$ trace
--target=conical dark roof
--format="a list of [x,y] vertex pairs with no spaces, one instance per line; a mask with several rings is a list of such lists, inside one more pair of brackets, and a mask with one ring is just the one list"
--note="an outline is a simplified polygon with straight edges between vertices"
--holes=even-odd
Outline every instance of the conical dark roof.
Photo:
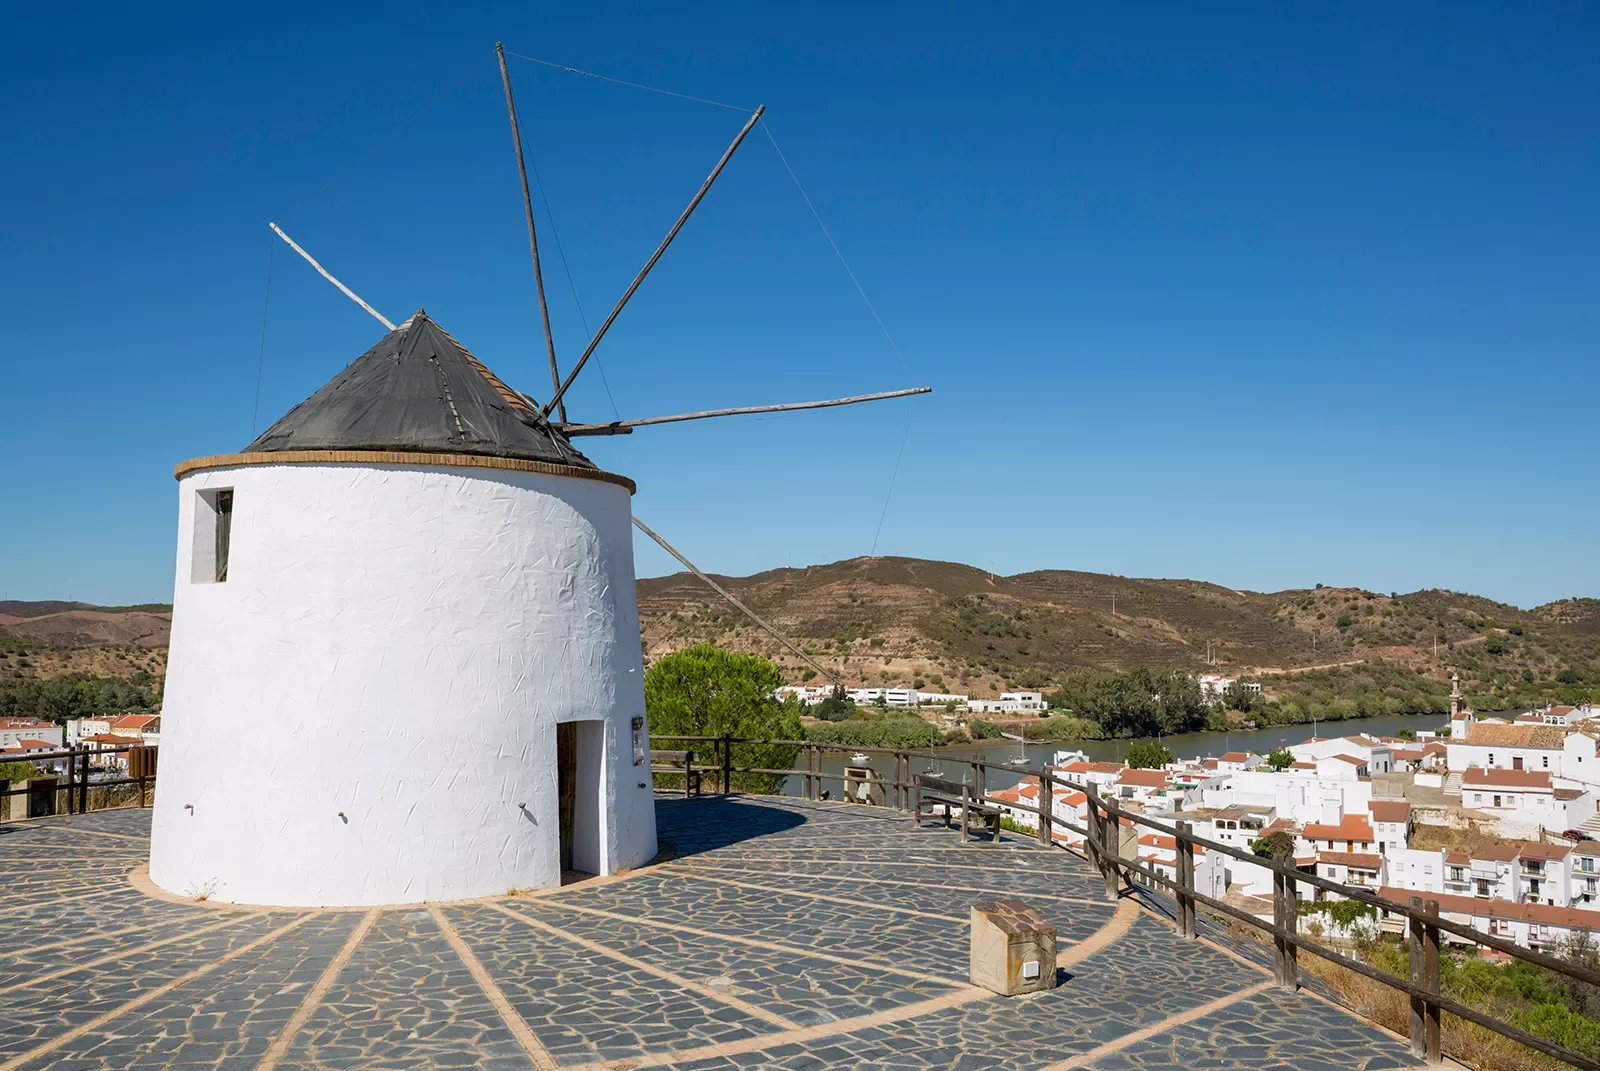
[[486,455],[589,468],[596,467],[539,417],[523,396],[513,390],[420,310],[262,433],[244,451],[248,453],[302,450],[377,450]]

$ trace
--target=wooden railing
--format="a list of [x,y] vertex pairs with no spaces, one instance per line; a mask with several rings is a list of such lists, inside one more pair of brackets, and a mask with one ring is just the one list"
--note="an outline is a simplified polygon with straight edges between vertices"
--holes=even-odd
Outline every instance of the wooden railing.
[[[65,793],[65,807],[54,806],[54,813],[86,813],[90,808],[90,790],[137,785],[137,806],[147,806],[155,780],[157,747],[131,741],[128,745],[97,748],[67,747],[57,751],[26,754],[15,761],[31,763],[65,763],[65,776],[40,773],[39,777],[55,776],[58,782],[54,790],[57,797]],[[98,757],[126,755],[129,776],[95,779],[91,778],[91,768]],[[0,781],[0,801],[28,796],[35,790],[29,787],[13,788],[10,781]],[[12,803],[11,817],[18,818]]]
[[[971,785],[983,793],[989,770],[1039,778],[1041,806],[1007,801],[1004,808],[1036,815],[1038,843],[1079,853],[1055,840],[1055,829],[1073,831],[1084,839],[1083,855],[1104,879],[1106,898],[1116,900],[1136,876],[1171,893],[1176,903],[1176,924],[1181,937],[1197,939],[1197,907],[1259,931],[1272,939],[1275,982],[1291,991],[1299,986],[1298,952],[1305,952],[1405,994],[1411,1005],[1410,1038],[1413,1055],[1433,1065],[1442,1062],[1441,1014],[1445,1012],[1585,1071],[1600,1071],[1600,1062],[1441,994],[1441,933],[1598,987],[1599,972],[1444,918],[1436,901],[1413,895],[1407,904],[1379,897],[1370,888],[1346,885],[1297,868],[1290,863],[1196,836],[1186,820],[1161,821],[1102,797],[1093,786],[1068,779],[1050,766],[1029,769],[974,760],[940,757],[941,766],[968,766]],[[710,763],[695,768],[715,776],[719,791],[729,793],[733,775],[747,773],[801,777],[803,798],[820,800],[824,780],[844,781],[844,775],[822,771],[824,753],[858,753],[892,757],[894,773],[881,779],[891,808],[909,812],[915,784],[912,763],[928,759],[927,751],[794,741],[745,739],[725,736],[652,736],[680,744],[690,740],[710,745]],[[1301,934],[1298,928],[1298,889],[1303,885],[1372,906],[1380,912],[1405,919],[1410,956],[1409,978],[1391,974]],[[1263,868],[1273,879],[1273,916],[1270,921],[1197,890],[1195,880],[1195,847]],[[1173,837],[1176,847],[1174,878],[1140,860],[1119,855],[1119,830],[1122,822]],[[797,747],[806,765],[787,770],[735,767],[730,758],[737,745],[776,745]],[[1087,797],[1087,822],[1082,826],[1053,812],[1055,786],[1082,793]]]

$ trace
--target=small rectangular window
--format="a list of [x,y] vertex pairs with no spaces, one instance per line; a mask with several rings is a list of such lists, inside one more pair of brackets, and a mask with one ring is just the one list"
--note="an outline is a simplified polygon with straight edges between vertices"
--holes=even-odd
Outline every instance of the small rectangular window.
[[228,578],[231,537],[231,520],[233,508],[233,488],[201,490],[197,493],[193,525],[191,580],[195,583],[212,583],[225,582]]
[[644,717],[635,715],[631,720],[633,761],[633,765],[637,766],[643,764],[645,757]]

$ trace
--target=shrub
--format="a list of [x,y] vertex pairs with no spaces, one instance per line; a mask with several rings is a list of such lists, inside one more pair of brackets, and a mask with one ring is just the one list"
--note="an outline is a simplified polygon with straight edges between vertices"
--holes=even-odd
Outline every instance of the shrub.
[[1137,740],[1130,745],[1124,759],[1129,767],[1144,769],[1160,769],[1174,760],[1171,751],[1157,741],[1145,740]]
[[1250,851],[1259,857],[1281,859],[1292,859],[1294,855],[1294,842],[1292,836],[1282,830],[1253,839],[1250,843]]
[[[761,740],[800,740],[802,735],[798,703],[778,701],[772,694],[782,683],[782,674],[770,661],[758,655],[738,653],[703,644],[667,655],[650,665],[643,682],[651,735],[668,738],[673,732],[691,735],[724,735]],[[784,770],[793,767],[799,746],[746,744],[733,746],[732,765]],[[785,775],[736,774],[733,786],[748,791],[775,793],[781,786]]]
[[999,727],[994,721],[983,719],[976,719],[968,723],[967,730],[973,739],[980,740],[999,738],[1003,735]]

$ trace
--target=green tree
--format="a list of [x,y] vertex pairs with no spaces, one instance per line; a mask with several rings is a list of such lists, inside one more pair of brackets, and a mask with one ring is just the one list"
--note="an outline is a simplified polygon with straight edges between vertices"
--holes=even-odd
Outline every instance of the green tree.
[[15,782],[31,778],[39,774],[33,763],[22,761],[0,762],[0,781],[10,781]]
[[[672,750],[709,750],[709,744],[671,741],[670,735],[711,736],[729,735],[745,739],[795,741],[803,739],[798,704],[792,701],[780,702],[773,694],[783,681],[779,669],[762,656],[729,651],[704,643],[666,656],[653,663],[645,674],[644,689],[650,732]],[[733,766],[785,770],[792,768],[799,750],[795,744],[745,744],[732,747]],[[734,774],[733,787],[744,791],[775,793],[781,789],[785,774]]]
[[1259,693],[1248,688],[1241,681],[1234,681],[1227,689],[1222,698],[1227,709],[1248,713],[1253,711],[1262,704]]
[[994,721],[983,719],[975,719],[968,723],[967,730],[972,739],[977,740],[1000,738],[1002,734],[999,726]]
[[856,703],[849,699],[842,685],[836,685],[829,697],[812,708],[812,715],[819,719],[832,722],[848,720],[856,714]]
[[1170,750],[1156,741],[1148,740],[1136,740],[1128,747],[1124,760],[1127,765],[1134,768],[1149,769],[1160,769],[1173,761],[1173,756]]
[[1262,858],[1292,859],[1294,854],[1294,845],[1293,838],[1282,830],[1253,839],[1250,843],[1250,849],[1253,854]]
[[1277,749],[1266,756],[1266,765],[1276,771],[1281,771],[1289,767],[1295,760],[1291,752],[1286,749]]

